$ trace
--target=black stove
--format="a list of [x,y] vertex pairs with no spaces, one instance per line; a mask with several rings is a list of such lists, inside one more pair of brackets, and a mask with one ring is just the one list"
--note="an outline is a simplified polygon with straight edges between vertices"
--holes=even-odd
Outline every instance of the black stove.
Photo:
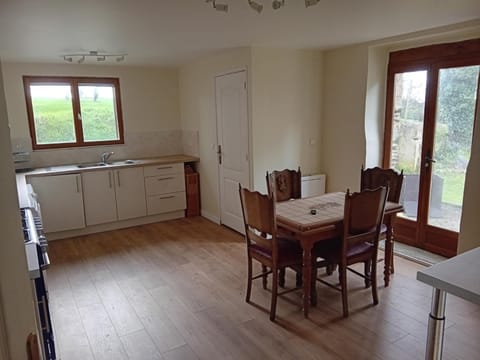
[[45,360],[55,360],[56,358],[52,324],[49,310],[48,293],[45,270],[47,269],[50,263],[48,255],[48,244],[47,239],[44,233],[40,213],[33,208],[28,207],[20,209],[22,228],[27,255],[27,263],[30,254],[38,260],[36,275],[31,276],[34,283],[39,322],[41,332],[42,350]]

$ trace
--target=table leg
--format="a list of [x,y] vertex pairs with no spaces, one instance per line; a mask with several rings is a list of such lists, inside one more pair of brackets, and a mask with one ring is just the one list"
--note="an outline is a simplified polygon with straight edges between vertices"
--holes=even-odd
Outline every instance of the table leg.
[[425,357],[426,360],[441,360],[442,358],[443,344],[445,321],[446,292],[439,289],[434,288],[432,294],[432,298],[431,311],[429,315],[428,329],[426,350]]
[[391,219],[388,219],[386,223],[387,227],[387,231],[385,243],[385,249],[384,272],[384,281],[385,287],[389,287],[389,283],[390,273],[393,261],[393,238],[392,223]]
[[303,254],[303,301],[304,317],[307,318],[308,316],[310,302],[311,292],[311,280],[312,272],[311,257],[312,243],[308,241],[302,242]]

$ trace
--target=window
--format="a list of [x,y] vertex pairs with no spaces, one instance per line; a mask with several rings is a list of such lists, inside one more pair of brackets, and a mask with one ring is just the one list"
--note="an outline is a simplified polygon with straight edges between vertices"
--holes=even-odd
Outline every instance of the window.
[[45,149],[114,144],[123,144],[124,142],[119,83],[117,78],[39,77],[23,76],[29,125],[33,149]]

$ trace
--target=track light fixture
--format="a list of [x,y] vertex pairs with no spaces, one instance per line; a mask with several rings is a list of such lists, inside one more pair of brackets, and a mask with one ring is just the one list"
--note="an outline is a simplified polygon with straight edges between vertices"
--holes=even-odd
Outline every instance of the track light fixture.
[[[227,12],[229,8],[228,4],[224,3],[219,3],[215,0],[205,0],[206,3],[211,3],[213,8],[218,11]],[[257,1],[253,0],[247,0],[249,7],[258,13],[261,13],[263,9],[263,4]],[[285,6],[286,0],[272,0],[272,7],[275,11]],[[305,4],[305,7],[309,7],[318,4],[321,0],[304,0]]]
[[212,3],[212,6],[215,10],[224,12],[228,12],[228,4],[219,3],[218,4],[216,0],[206,0],[207,3]]
[[263,9],[263,5],[252,0],[248,0],[248,3],[250,7],[258,13],[261,13]]
[[86,60],[94,59],[98,62],[105,62],[110,59],[115,59],[116,62],[120,62],[124,61],[127,54],[125,53],[111,53],[95,51],[91,51],[87,52],[80,52],[69,54],[62,55],[64,61],[70,63],[75,62],[79,64],[86,62]]
[[272,3],[272,7],[275,11],[276,10],[284,6],[285,4],[285,0],[274,0]]

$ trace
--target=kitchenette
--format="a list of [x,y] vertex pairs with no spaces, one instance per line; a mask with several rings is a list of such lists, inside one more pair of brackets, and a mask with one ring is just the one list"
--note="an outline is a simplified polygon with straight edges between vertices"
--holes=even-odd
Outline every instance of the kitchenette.
[[129,227],[190,216],[200,215],[198,174],[195,167],[200,158],[187,155],[172,155],[152,158],[145,158],[109,161],[105,156],[98,162],[53,166],[17,171],[16,177],[28,269],[35,298],[39,342],[43,359],[56,359],[54,328],[50,315],[47,270],[50,264],[48,253],[48,241]]

